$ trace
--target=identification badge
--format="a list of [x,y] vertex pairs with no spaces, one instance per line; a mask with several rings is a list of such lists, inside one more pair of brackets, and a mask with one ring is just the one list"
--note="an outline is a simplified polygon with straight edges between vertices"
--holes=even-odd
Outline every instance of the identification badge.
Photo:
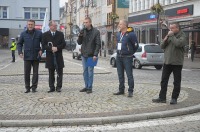
[[122,43],[118,43],[117,48],[117,50],[121,50]]

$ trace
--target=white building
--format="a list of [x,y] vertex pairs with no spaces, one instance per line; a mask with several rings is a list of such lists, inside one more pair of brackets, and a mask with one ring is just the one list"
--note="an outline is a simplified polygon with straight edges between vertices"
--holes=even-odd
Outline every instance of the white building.
[[[43,21],[45,14],[46,11],[50,11],[50,0],[0,0],[0,44],[3,45],[6,43],[10,43],[10,38],[14,38],[18,37],[23,30],[25,30],[27,22],[27,20],[32,19],[36,21],[36,27],[34,28],[41,29],[43,22]],[[51,0],[52,4],[51,8],[52,10],[52,15],[51,15],[53,20],[59,21],[59,0]]]
[[158,39],[159,41],[166,35],[167,31],[168,30],[164,29],[161,30],[160,25],[160,21],[158,18],[158,28],[157,29],[157,17],[157,13],[152,13],[150,9],[151,9],[151,7],[159,2],[162,6],[164,10],[165,11],[160,14],[159,13],[161,20],[165,20],[169,23],[174,22],[179,22],[181,26],[181,27],[186,34],[188,38],[188,45],[191,40],[193,40],[198,44],[200,44],[200,14],[199,10],[200,4],[200,0],[130,0],[129,3],[129,16],[128,20],[130,24],[130,26],[134,27],[135,31],[136,32],[140,42],[145,43],[156,43],[157,41],[157,34],[158,34]]

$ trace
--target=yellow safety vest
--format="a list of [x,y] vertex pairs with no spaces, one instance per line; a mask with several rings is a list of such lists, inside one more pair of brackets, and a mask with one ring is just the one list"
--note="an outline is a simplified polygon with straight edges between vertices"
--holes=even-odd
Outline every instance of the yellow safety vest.
[[17,48],[16,43],[16,42],[12,42],[10,50],[16,50],[16,46]]

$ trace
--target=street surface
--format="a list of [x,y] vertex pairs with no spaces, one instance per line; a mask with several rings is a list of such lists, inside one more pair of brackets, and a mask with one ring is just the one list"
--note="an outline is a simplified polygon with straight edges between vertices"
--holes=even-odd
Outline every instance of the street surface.
[[[2,89],[0,93],[0,120],[47,119],[83,118],[88,117],[92,118],[122,115],[137,114],[183,108],[200,104],[199,96],[200,92],[199,82],[200,78],[200,69],[196,68],[191,69],[185,66],[182,73],[182,88],[178,104],[174,106],[169,105],[169,102],[173,85],[173,76],[172,74],[169,83],[169,87],[166,104],[155,104],[151,102],[151,98],[156,98],[160,89],[159,83],[160,83],[161,74],[162,70],[157,70],[153,67],[144,67],[140,70],[134,69],[135,89],[133,98],[127,98],[127,77],[126,80],[126,94],[123,96],[115,96],[112,94],[118,90],[118,81],[116,69],[110,66],[109,61],[109,57],[100,57],[98,65],[95,70],[93,94],[89,94],[81,93],[78,91],[84,87],[83,83],[81,60],[73,60],[71,52],[64,51],[65,66],[64,70],[63,87],[61,93],[47,93],[48,89],[48,73],[44,63],[40,63],[40,72],[38,89],[38,93],[32,93],[24,94],[23,61],[16,56],[17,60],[15,63],[11,63],[11,54],[9,50],[0,50],[0,88]],[[85,125],[79,126],[39,127],[27,127],[23,128],[19,127],[0,128],[0,132],[31,131],[52,132],[61,131],[98,131],[96,132],[105,131],[125,131],[123,132],[140,131],[144,132],[147,131],[157,131],[162,132],[175,131],[196,132],[200,131],[199,125],[200,121],[200,113],[195,113],[197,114],[185,115],[176,117],[172,117],[124,123],[114,123],[103,125],[91,125],[93,126]]]

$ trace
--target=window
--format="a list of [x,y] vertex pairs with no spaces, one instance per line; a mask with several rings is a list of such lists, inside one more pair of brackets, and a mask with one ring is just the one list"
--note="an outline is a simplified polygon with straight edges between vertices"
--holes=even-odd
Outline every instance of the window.
[[32,8],[32,18],[30,19],[38,19],[38,8]]
[[24,8],[24,18],[26,19],[30,19],[31,17],[30,13],[31,14],[30,8]]
[[44,19],[46,10],[46,8],[40,8],[40,19]]
[[1,7],[0,5],[0,18],[8,18],[8,14],[7,7]]
[[46,10],[46,8],[37,8],[25,7],[24,10],[24,18],[27,19],[32,19],[36,20],[40,19],[44,19]]
[[144,48],[147,53],[163,53],[163,51],[159,45],[145,45],[145,47]]
[[136,52],[142,52],[142,48],[143,47],[139,46]]

